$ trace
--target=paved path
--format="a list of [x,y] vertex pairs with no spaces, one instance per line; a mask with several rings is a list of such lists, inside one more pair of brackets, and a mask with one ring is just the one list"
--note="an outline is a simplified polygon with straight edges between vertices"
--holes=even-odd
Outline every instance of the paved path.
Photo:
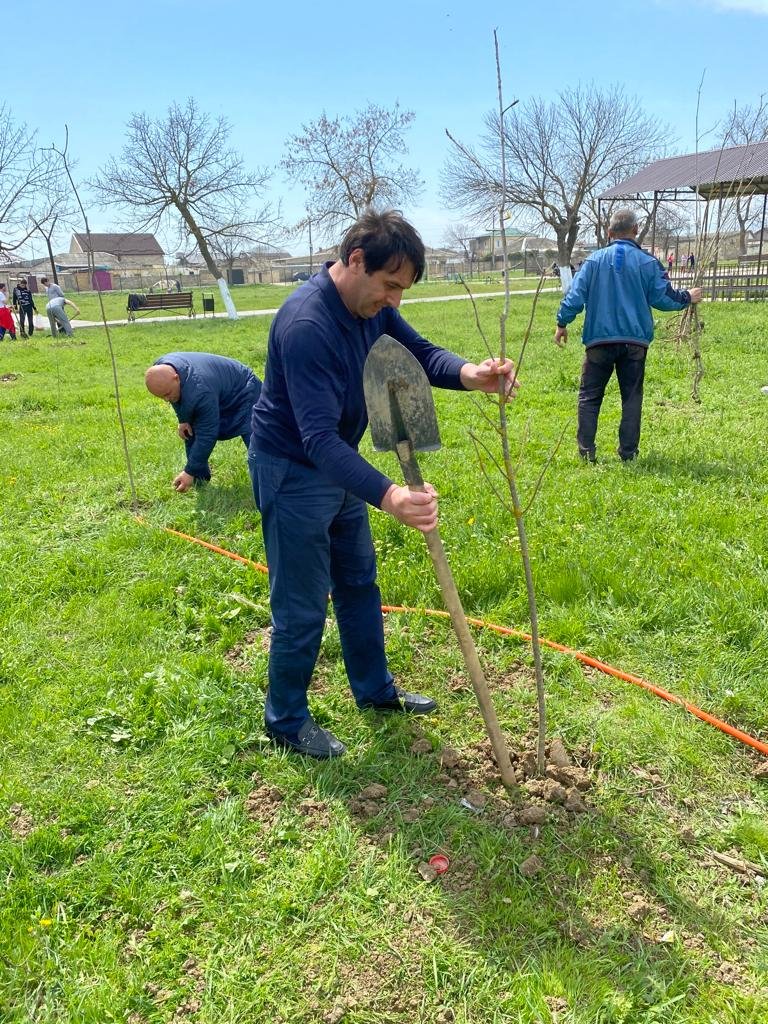
[[[466,293],[453,295],[402,299],[402,305],[419,304],[438,302],[461,301],[467,301],[470,297]],[[149,323],[162,323],[184,321],[191,319],[185,315],[174,315],[161,317],[142,317],[136,322]],[[238,318],[244,318],[266,316],[273,316],[278,312],[278,308],[238,311]],[[74,328],[82,328],[103,326],[103,321],[90,321],[77,319],[71,321]],[[505,297],[504,291],[479,293],[473,296],[476,301],[491,298]],[[510,291],[510,297],[534,295],[537,289]],[[106,321],[109,326],[123,326],[130,322],[126,319]],[[201,319],[226,319],[227,315],[224,311],[207,316]],[[559,286],[541,288],[542,293],[553,292],[560,292]]]

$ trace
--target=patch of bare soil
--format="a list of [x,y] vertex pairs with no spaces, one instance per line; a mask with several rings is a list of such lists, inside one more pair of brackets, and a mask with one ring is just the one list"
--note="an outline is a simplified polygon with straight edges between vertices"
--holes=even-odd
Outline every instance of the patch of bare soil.
[[298,813],[304,816],[306,825],[309,830],[326,829],[330,826],[330,814],[327,802],[317,800],[310,798],[305,798],[299,802],[296,809]]
[[23,840],[29,836],[34,829],[35,825],[31,816],[20,804],[12,804],[9,809],[9,828],[14,838]]
[[248,817],[259,822],[267,827],[271,827],[280,809],[285,796],[275,787],[267,784],[263,784],[250,792],[244,800],[244,809]]
[[[314,970],[310,965],[304,972],[305,985],[313,989],[309,1002],[309,1009],[318,1024],[341,1024],[348,1019],[383,1019],[394,1021],[410,1022],[417,1018],[422,998],[421,988],[412,984],[412,966],[420,961],[414,952],[403,954],[387,943],[389,947],[364,954],[353,961],[337,964],[332,988],[326,989],[318,979],[324,972],[319,966]],[[403,970],[408,972],[410,983],[404,983]]]
[[236,644],[224,654],[224,659],[235,672],[248,672],[252,667],[251,649],[263,652],[268,652],[270,646],[271,626],[248,631],[240,643]]
[[0,382],[11,382],[17,379],[19,375],[14,373],[7,373],[0,376]]

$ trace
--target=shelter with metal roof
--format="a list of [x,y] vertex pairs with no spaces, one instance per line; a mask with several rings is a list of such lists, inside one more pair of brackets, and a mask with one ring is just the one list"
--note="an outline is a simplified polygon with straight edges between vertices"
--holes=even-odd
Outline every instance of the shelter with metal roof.
[[601,194],[598,198],[598,216],[600,217],[602,203],[619,200],[636,201],[648,196],[653,196],[655,210],[659,201],[719,201],[763,194],[760,252],[758,256],[758,268],[762,257],[762,239],[765,232],[766,208],[768,201],[768,140],[737,146],[657,160]]

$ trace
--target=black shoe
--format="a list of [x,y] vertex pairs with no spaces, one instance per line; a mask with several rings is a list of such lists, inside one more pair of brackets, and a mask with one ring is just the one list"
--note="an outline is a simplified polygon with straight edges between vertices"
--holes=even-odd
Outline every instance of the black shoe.
[[406,692],[396,687],[397,698],[393,700],[379,703],[369,703],[361,706],[361,710],[370,709],[381,712],[407,713],[421,715],[429,714],[438,708],[437,701],[425,696]]
[[343,756],[346,752],[346,747],[333,734],[317,725],[310,717],[300,729],[295,741],[285,736],[270,732],[267,728],[266,733],[274,743],[310,757],[321,759],[327,759]]
[[579,454],[582,461],[594,464],[596,461],[596,452],[593,448],[593,450],[580,450]]

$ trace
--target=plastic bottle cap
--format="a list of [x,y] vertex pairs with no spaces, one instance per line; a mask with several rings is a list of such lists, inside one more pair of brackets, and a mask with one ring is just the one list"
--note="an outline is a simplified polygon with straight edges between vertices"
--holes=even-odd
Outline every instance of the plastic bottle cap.
[[438,854],[431,857],[428,862],[438,874],[442,874],[448,871],[450,864],[449,859],[444,855]]

